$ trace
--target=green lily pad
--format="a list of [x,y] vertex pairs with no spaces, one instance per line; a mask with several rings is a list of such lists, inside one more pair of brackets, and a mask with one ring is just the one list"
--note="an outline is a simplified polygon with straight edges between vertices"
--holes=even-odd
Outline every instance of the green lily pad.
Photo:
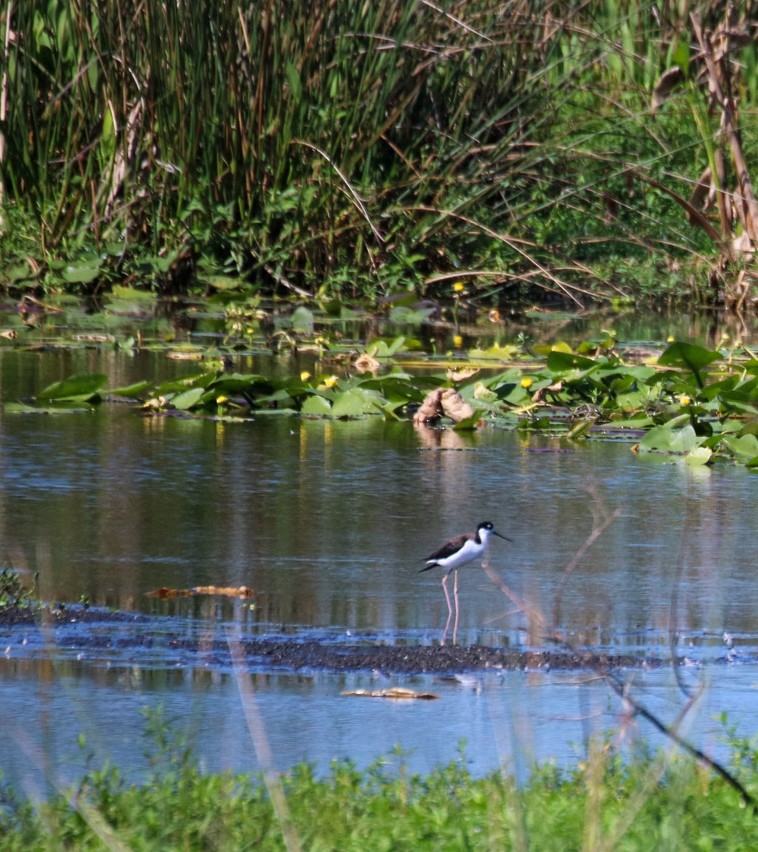
[[703,386],[701,371],[710,364],[722,357],[720,352],[713,350],[709,350],[693,344],[682,342],[675,342],[668,346],[661,355],[658,360],[659,365],[677,367],[691,370],[699,386]]
[[712,450],[706,447],[696,447],[689,452],[685,457],[685,463],[692,466],[698,466],[706,464],[710,462],[712,455]]
[[377,413],[377,408],[384,403],[384,399],[374,391],[359,387],[354,387],[336,396],[332,409],[332,417],[359,417],[369,414]]
[[673,454],[687,454],[698,446],[700,441],[693,427],[689,424],[680,429],[671,429],[668,425],[652,428],[640,441],[640,450]]
[[324,417],[331,416],[332,412],[332,407],[330,401],[321,395],[315,394],[311,394],[304,402],[301,409],[302,415]]
[[722,445],[724,445],[731,454],[741,459],[745,459],[750,460],[758,456],[758,438],[752,434],[746,434],[741,436],[729,435],[724,435],[721,440]]
[[569,352],[554,350],[548,354],[547,361],[547,368],[555,372],[565,372],[576,369],[586,370],[598,366],[598,362],[590,358],[584,356]]
[[13,414],[41,414],[50,415],[71,414],[88,413],[93,410],[91,406],[85,405],[74,406],[68,405],[34,406],[22,403],[10,402],[4,404],[3,409],[4,413]]
[[188,410],[197,405],[206,392],[206,389],[202,387],[195,387],[179,393],[170,398],[170,402],[173,407],[178,410]]
[[49,385],[38,394],[37,398],[45,400],[74,401],[86,401],[94,399],[107,382],[107,376],[103,374],[79,374]]

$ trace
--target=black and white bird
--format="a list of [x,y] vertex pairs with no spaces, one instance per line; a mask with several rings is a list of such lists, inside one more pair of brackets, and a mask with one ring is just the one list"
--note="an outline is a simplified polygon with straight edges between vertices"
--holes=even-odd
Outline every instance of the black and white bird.
[[457,569],[479,558],[483,557],[486,551],[489,535],[495,535],[507,541],[512,541],[495,530],[492,521],[479,522],[475,533],[460,535],[448,541],[426,559],[426,565],[420,573],[440,566],[445,572],[442,581],[448,607],[448,627],[453,610],[447,585],[447,578],[454,572],[454,588],[456,629],[458,618],[458,600]]

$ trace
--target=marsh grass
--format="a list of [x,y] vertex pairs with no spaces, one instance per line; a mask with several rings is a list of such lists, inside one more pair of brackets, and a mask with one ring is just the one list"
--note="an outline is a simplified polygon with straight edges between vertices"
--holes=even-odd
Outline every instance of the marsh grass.
[[[161,263],[205,264],[245,278],[252,286],[301,296],[374,296],[402,289],[438,296],[456,271],[479,272],[482,298],[528,296],[535,288],[571,301],[618,293],[638,271],[622,262],[660,252],[663,260],[643,272],[650,283],[661,269],[715,252],[666,194],[631,181],[629,164],[681,188],[698,175],[701,143],[688,108],[674,102],[653,121],[648,106],[650,86],[671,61],[672,46],[686,34],[687,20],[673,6],[656,13],[641,2],[502,4],[493,0],[468,0],[450,9],[427,1],[362,3],[322,0],[304,6],[289,0],[145,3],[134,9],[114,0],[51,0],[47,4],[8,3],[0,19],[8,38],[2,86],[7,113],[2,121],[3,253],[16,261],[31,254],[40,266],[30,275],[4,268],[5,283],[15,288],[47,286],[90,292],[135,275],[164,287],[181,286],[161,269]],[[8,223],[21,210],[25,240]],[[743,48],[745,67],[754,67],[754,47]],[[701,3],[705,22],[716,12]]]

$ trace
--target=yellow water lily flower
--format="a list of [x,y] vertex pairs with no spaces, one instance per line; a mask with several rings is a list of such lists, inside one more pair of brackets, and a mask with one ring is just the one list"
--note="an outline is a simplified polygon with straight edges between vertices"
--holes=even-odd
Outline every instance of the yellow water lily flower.
[[528,376],[524,376],[520,382],[520,386],[525,389],[529,389],[533,384],[533,379]]
[[222,405],[227,402],[229,401],[229,400],[228,396],[222,394],[217,397],[216,398],[216,402],[218,405]]
[[456,281],[453,285],[454,292],[459,294],[465,292],[465,284],[460,281]]
[[323,385],[327,388],[331,388],[335,386],[338,381],[338,376],[332,375],[323,379]]
[[692,405],[693,399],[688,395],[684,394],[679,396],[679,403],[683,406],[687,406]]
[[300,375],[300,377],[301,381],[306,382],[311,378],[311,374],[307,371],[302,371]]
[[454,335],[453,339],[453,343],[456,348],[462,348],[463,344],[463,337],[460,335]]
[[675,342],[675,337],[671,335],[670,334],[667,338],[667,343],[671,344],[671,343]]

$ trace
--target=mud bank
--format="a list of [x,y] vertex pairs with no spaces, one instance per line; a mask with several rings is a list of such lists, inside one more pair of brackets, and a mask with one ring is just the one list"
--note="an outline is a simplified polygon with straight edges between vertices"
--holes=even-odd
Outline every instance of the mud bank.
[[279,636],[227,637],[221,629],[203,629],[188,635],[185,622],[181,626],[171,618],[79,607],[48,607],[33,609],[11,606],[0,611],[0,641],[4,644],[6,656],[75,653],[94,663],[101,657],[126,663],[149,652],[152,665],[164,658],[166,665],[229,666],[241,664],[253,670],[282,670],[369,671],[409,674],[452,674],[490,670],[559,670],[590,669],[600,673],[619,669],[653,667],[670,664],[670,660],[650,656],[598,653],[585,649],[577,651],[566,649],[524,650],[476,645],[389,644],[374,637],[344,636],[315,637],[306,629],[292,637],[283,638]]

